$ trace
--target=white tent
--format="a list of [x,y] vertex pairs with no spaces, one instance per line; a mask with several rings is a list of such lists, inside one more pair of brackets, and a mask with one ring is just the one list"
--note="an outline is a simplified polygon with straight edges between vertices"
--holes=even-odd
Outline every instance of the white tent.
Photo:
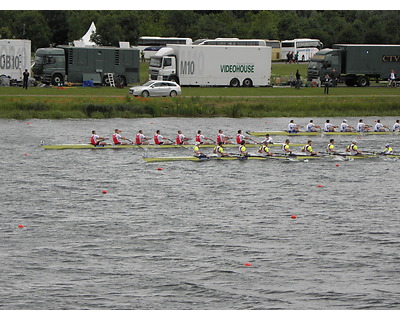
[[96,44],[90,40],[91,35],[96,32],[96,28],[94,22],[92,22],[88,30],[84,36],[79,40],[75,40],[74,43],[75,46],[79,47],[92,46],[96,46]]

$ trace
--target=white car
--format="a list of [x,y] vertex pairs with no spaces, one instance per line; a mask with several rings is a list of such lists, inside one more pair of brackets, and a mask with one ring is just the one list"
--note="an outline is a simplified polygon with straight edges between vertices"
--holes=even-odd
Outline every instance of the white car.
[[181,94],[181,87],[176,83],[172,81],[161,81],[151,80],[140,86],[131,87],[129,90],[129,94],[136,96],[141,96],[145,97],[154,96],[169,96],[174,97]]

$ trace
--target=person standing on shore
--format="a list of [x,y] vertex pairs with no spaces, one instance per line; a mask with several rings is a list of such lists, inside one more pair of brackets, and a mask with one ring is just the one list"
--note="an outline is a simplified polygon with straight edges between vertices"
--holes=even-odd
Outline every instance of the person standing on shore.
[[296,72],[296,82],[295,89],[298,89],[299,91],[301,82],[301,77],[298,69]]
[[324,86],[324,94],[329,94],[329,88],[332,84],[332,81],[328,73],[327,73],[324,78],[323,82]]
[[25,69],[25,71],[23,73],[23,87],[24,89],[28,89],[28,87],[29,73],[27,69]]

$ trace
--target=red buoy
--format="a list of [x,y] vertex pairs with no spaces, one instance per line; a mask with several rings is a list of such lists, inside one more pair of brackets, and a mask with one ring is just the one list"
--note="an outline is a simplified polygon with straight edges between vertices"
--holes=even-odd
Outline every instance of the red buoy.
[[18,228],[20,228],[20,229],[24,228],[24,225],[20,224],[19,226],[18,224]]
[[245,266],[252,266],[252,264],[250,263],[245,263]]
[[336,167],[339,167],[341,165],[337,164],[336,163]]
[[105,190],[103,190],[102,193],[105,194],[108,192]]
[[322,185],[318,185],[318,188],[322,188]]
[[296,215],[292,215],[291,218],[292,219],[296,219],[298,217]]
[[163,169],[159,167],[156,169],[160,171]]

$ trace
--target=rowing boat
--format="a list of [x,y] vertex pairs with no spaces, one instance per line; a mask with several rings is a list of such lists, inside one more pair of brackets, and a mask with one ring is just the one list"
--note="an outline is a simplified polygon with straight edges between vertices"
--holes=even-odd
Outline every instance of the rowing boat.
[[215,160],[221,161],[232,160],[239,160],[243,161],[250,160],[285,160],[289,161],[298,160],[307,160],[328,159],[335,160],[339,159],[343,160],[362,159],[368,159],[380,157],[396,158],[400,158],[400,155],[390,155],[370,154],[352,155],[346,154],[324,155],[310,156],[312,155],[295,155],[291,155],[261,156],[254,155],[246,156],[228,156],[222,157],[213,155],[209,156],[202,157],[192,156],[181,156],[159,157],[151,157],[143,156],[142,159],[147,162],[155,162],[178,161],[192,161],[197,162]]
[[364,132],[325,132],[321,131],[311,132],[306,132],[290,133],[287,131],[246,131],[247,134],[255,136],[264,136],[267,134],[271,135],[290,136],[310,136],[331,135],[353,135],[351,136],[358,135],[388,135],[399,134],[396,132],[389,131],[381,132],[376,132],[372,131]]
[[[141,149],[146,148],[157,149],[174,148],[193,148],[195,145],[178,145],[174,144],[156,145],[137,145],[133,144],[123,145],[117,145],[109,144],[102,146],[95,146],[91,144],[84,144],[69,144],[47,145],[41,145],[41,147],[47,150],[52,150],[75,149],[116,149],[139,148]],[[230,148],[236,148],[240,145],[234,144],[227,144],[223,147]],[[200,148],[213,148],[216,146],[212,144],[205,145],[201,145]],[[259,144],[246,144],[246,147],[250,148],[253,147],[259,147]],[[274,144],[270,144],[269,147],[274,147],[276,146],[281,147],[283,143],[276,143]],[[291,146],[298,146],[302,147],[306,144],[291,144]]]

